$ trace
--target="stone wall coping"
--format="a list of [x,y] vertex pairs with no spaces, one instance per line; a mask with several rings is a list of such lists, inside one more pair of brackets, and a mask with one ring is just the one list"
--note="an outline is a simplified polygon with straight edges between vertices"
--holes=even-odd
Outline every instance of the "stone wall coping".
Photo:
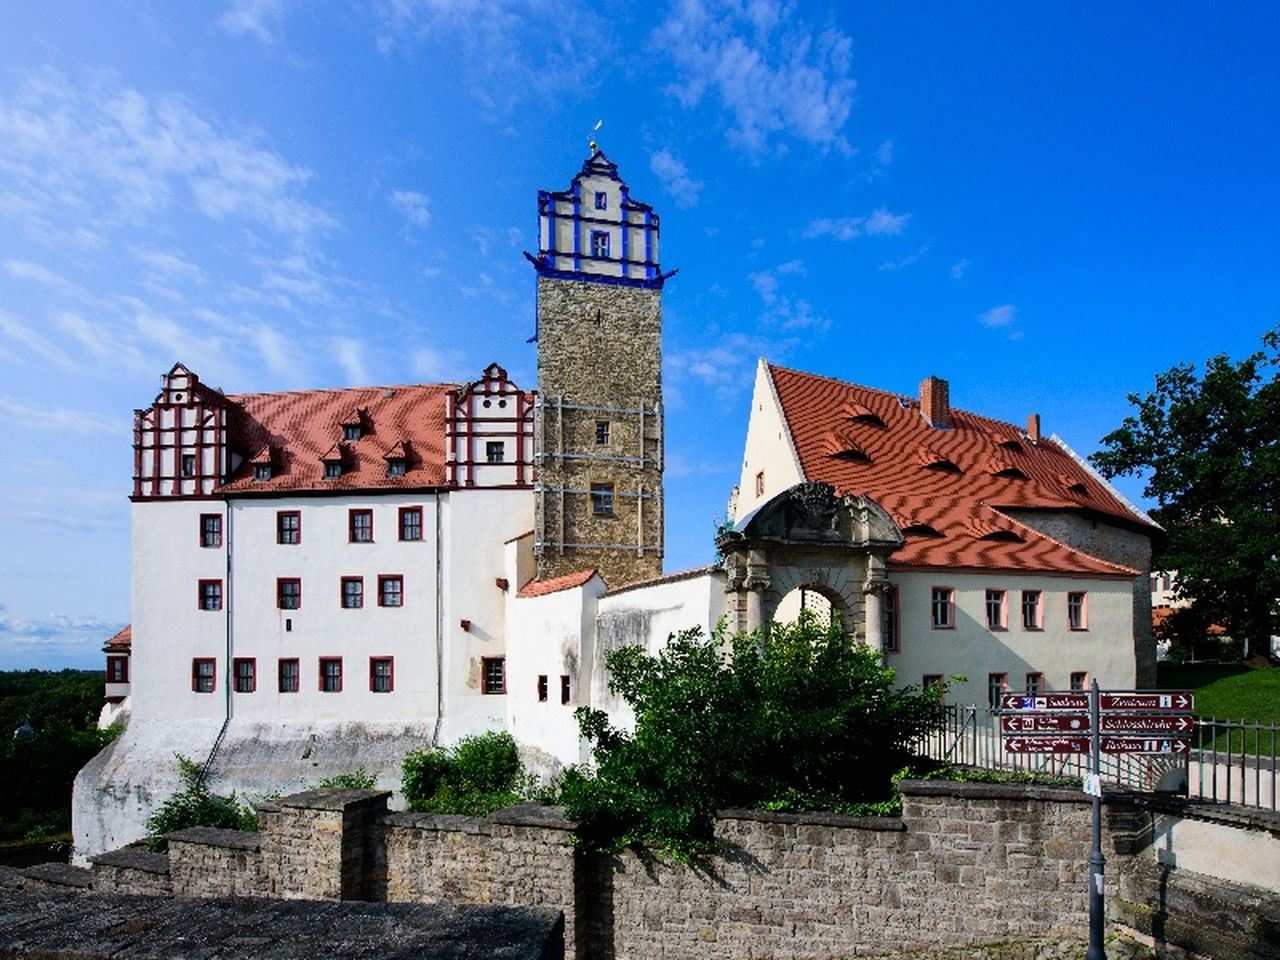
[[1009,783],[904,780],[899,783],[899,789],[904,796],[947,796],[962,799],[1011,800],[1038,800],[1086,805],[1092,803],[1091,799],[1078,788]]
[[381,818],[381,822],[387,826],[443,832],[488,835],[492,832],[492,823],[488,818],[449,814],[433,814],[409,812],[397,812],[387,814]]
[[91,863],[102,866],[136,870],[142,872],[164,875],[169,873],[169,860],[166,854],[155,853],[137,848],[126,847],[89,857]]
[[87,889],[93,887],[93,875],[90,869],[59,862],[49,862],[31,866],[21,871],[23,877],[54,885]]
[[261,834],[229,829],[205,827],[193,827],[180,830],[167,834],[166,838],[171,844],[177,842],[239,850],[258,851],[261,847]]
[[890,832],[906,831],[906,826],[900,817],[885,816],[855,817],[827,811],[813,811],[800,813],[778,812],[749,809],[732,808],[717,811],[717,819],[787,824],[827,826],[831,827]]
[[577,822],[566,819],[563,807],[529,802],[524,802],[503,808],[491,814],[491,819],[496,823],[507,825],[525,826],[570,832],[577,828]]
[[281,807],[285,807],[332,811],[341,811],[349,808],[384,803],[391,795],[390,791],[321,788],[293,794],[279,799],[276,803]]
[[1280,838],[1280,812],[1234,805],[1167,794],[1135,794],[1123,795],[1123,801],[1150,812],[1249,829],[1263,830]]

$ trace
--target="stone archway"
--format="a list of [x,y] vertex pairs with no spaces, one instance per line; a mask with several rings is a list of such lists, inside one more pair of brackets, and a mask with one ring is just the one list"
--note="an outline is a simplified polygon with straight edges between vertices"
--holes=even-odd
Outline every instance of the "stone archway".
[[852,638],[882,650],[882,599],[889,586],[884,574],[887,557],[903,545],[903,535],[886,512],[869,496],[836,496],[833,488],[826,483],[804,482],[781,492],[751,513],[717,540],[726,574],[726,614],[732,631],[767,630],[783,597],[795,588],[818,589],[841,614],[845,632]]

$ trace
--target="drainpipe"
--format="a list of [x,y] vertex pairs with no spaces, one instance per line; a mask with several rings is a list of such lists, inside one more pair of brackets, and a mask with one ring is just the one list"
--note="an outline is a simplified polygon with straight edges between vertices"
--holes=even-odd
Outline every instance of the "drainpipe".
[[202,786],[207,780],[209,771],[227,731],[231,717],[233,675],[232,670],[232,649],[233,577],[232,554],[233,530],[233,516],[230,501],[226,498],[225,505],[226,528],[224,542],[225,558],[224,625],[224,719],[206,760],[201,767],[197,783]]
[[434,495],[435,505],[435,606],[436,615],[435,644],[437,677],[436,688],[436,718],[431,742],[433,747],[438,746],[443,714],[444,623],[443,596],[443,554],[441,500],[440,493],[437,489]]

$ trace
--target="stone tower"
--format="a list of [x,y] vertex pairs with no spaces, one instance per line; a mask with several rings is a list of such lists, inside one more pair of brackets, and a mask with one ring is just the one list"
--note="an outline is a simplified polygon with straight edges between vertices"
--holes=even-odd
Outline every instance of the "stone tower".
[[661,397],[661,291],[666,277],[659,268],[659,218],[648,205],[632,199],[613,162],[595,148],[566,191],[539,191],[539,254],[530,258],[537,271],[538,395],[535,426],[537,458],[535,551],[540,579],[595,567],[611,588],[661,575],[663,550],[663,415]]

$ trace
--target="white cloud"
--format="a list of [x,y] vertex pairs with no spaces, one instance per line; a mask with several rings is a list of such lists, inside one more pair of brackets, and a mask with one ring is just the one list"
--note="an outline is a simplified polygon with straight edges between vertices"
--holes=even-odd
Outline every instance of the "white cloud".
[[129,249],[136,261],[143,265],[153,275],[190,282],[201,282],[204,278],[203,270],[197,265],[171,252],[134,246]]
[[101,668],[102,659],[101,648],[103,642],[123,627],[125,623],[92,616],[55,613],[41,618],[0,618],[0,669],[59,669],[70,666],[80,668]]
[[1015,321],[1017,317],[1017,306],[1010,304],[1004,304],[991,308],[978,316],[978,320],[984,326],[990,329],[1002,329],[1010,327]]
[[807,273],[801,260],[795,259],[770,269],[749,273],[748,277],[766,308],[761,320],[767,324],[787,330],[807,329],[824,330],[830,326],[830,321],[816,312],[808,300],[782,291],[783,278],[791,276],[807,277]]
[[423,382],[434,383],[456,382],[460,380],[466,367],[465,355],[459,350],[422,346],[412,352],[411,361],[414,375]]
[[791,5],[773,0],[753,0],[745,5],[731,0],[681,0],[654,33],[655,46],[671,58],[680,77],[669,89],[686,108],[695,106],[710,93],[732,117],[729,141],[751,153],[762,153],[772,135],[785,134],[817,146],[851,152],[842,130],[851,112],[855,83],[851,76],[852,40],[835,28],[815,30],[795,16]]
[[678,206],[688,208],[697,204],[704,183],[691,177],[684,162],[677,158],[666,148],[651,156],[650,169],[662,182],[664,189],[675,199]]
[[787,345],[773,338],[767,339],[732,333],[722,337],[717,344],[692,349],[672,351],[664,356],[664,389],[670,380],[675,401],[668,395],[668,404],[675,407],[688,402],[698,403],[697,395],[710,389],[718,402],[732,398],[749,390],[754,380],[756,358],[767,353],[777,357]]
[[35,356],[64,370],[74,370],[77,366],[73,359],[61,348],[14,317],[0,310],[0,337],[7,338],[25,349]]
[[365,358],[363,342],[352,337],[338,337],[333,339],[332,344],[334,353],[344,373],[347,383],[353,385],[368,385],[371,381]]
[[962,258],[952,264],[949,269],[949,273],[952,279],[959,280],[963,279],[966,275],[969,267],[969,262],[967,258]]
[[24,403],[16,399],[0,395],[0,414],[8,424],[35,430],[48,430],[81,434],[102,434],[128,436],[132,426],[123,419],[105,417],[100,414],[87,411],[43,408]]
[[15,279],[30,280],[57,289],[66,291],[73,289],[74,285],[60,275],[40,264],[29,261],[24,261],[9,259],[5,264],[5,269],[9,276]]
[[101,322],[93,322],[74,312],[61,310],[55,313],[55,325],[70,337],[95,360],[114,369],[126,369],[136,373],[152,372],[150,362],[134,344],[124,341],[113,332],[110,326]]
[[429,199],[426,195],[419,192],[408,190],[395,190],[389,197],[390,201],[402,214],[409,225],[422,228],[428,226],[431,221],[431,214],[429,208]]
[[893,158],[894,145],[892,140],[886,140],[879,147],[876,154],[878,164],[882,167],[886,167],[892,162]]
[[275,31],[278,27],[284,12],[284,0],[232,0],[231,5],[217,21],[219,27],[233,35],[252,35],[265,44],[272,44],[275,39]]
[[846,241],[865,236],[894,236],[902,234],[911,216],[911,213],[895,214],[883,208],[878,208],[867,217],[855,216],[832,218],[816,218],[811,220],[803,232],[803,236],[809,239],[832,237],[838,240]]
[[920,261],[928,252],[929,248],[928,243],[919,247],[915,252],[894,260],[884,261],[878,265],[878,269],[882,271],[895,271],[905,269]]

